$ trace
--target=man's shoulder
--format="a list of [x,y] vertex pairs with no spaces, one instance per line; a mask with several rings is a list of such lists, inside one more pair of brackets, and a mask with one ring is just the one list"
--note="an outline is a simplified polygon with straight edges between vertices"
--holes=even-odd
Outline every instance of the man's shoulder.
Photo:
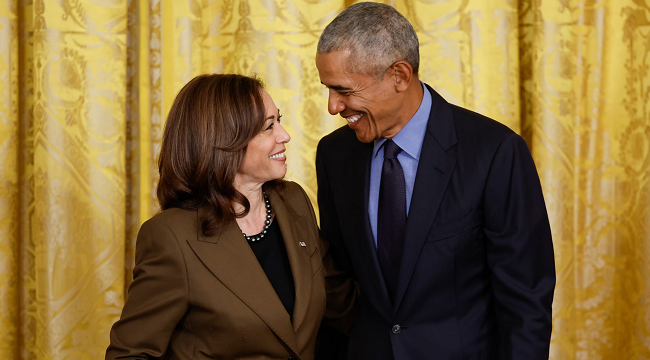
[[461,145],[476,146],[481,144],[494,143],[499,143],[504,139],[516,133],[505,125],[491,118],[468,109],[448,102],[438,93],[431,87],[427,85],[432,97],[432,112],[445,115],[451,117],[437,124],[438,119],[434,117],[429,120],[434,122],[429,124],[428,129],[432,134],[436,134],[438,126],[448,127],[453,125],[453,131]]
[[[530,153],[526,141],[518,134],[507,126],[495,120],[467,109],[452,104],[454,116],[454,124],[456,132],[456,152],[460,159],[467,161],[466,164],[480,162],[478,163],[492,164],[494,158],[499,151],[502,154],[512,154],[523,151]],[[480,165],[477,169],[481,169]]]
[[328,163],[339,164],[346,161],[352,157],[356,157],[364,153],[368,146],[372,146],[372,144],[363,143],[358,140],[354,131],[346,125],[323,137],[318,143],[316,157],[317,161],[323,161]]
[[454,113],[454,117],[456,121],[456,127],[458,132],[471,132],[489,135],[497,135],[506,136],[515,132],[504,124],[491,118],[468,109],[455,105],[451,105]]
[[319,142],[318,147],[331,147],[352,146],[357,145],[359,142],[353,130],[349,126],[345,125],[324,136]]
[[461,148],[470,149],[474,152],[485,152],[492,153],[505,141],[510,138],[520,138],[520,136],[506,125],[491,118],[459,106],[451,105],[454,113],[454,122],[458,144]]

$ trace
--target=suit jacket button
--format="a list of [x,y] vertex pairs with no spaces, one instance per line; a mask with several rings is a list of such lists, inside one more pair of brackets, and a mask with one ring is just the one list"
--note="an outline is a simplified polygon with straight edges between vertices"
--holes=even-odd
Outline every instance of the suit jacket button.
[[392,332],[396,334],[400,333],[401,331],[401,326],[397,324],[392,327]]

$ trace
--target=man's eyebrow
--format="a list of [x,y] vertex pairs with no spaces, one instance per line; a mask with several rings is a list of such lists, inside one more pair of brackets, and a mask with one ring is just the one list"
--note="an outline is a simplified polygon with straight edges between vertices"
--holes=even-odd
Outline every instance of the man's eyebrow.
[[325,85],[327,87],[336,91],[351,91],[354,89],[350,88],[344,87],[340,85],[327,85],[321,82],[321,84]]

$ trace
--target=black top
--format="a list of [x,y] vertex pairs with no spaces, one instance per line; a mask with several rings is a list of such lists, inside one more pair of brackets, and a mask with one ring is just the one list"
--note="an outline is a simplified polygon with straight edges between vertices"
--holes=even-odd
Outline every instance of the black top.
[[292,316],[295,300],[295,288],[288,257],[286,249],[279,226],[274,219],[270,225],[264,238],[259,241],[254,242],[248,241],[261,266],[274,289],[289,315]]

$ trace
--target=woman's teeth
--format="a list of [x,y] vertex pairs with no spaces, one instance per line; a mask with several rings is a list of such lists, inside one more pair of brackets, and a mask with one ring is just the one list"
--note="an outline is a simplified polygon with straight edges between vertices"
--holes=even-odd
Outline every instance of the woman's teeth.
[[286,155],[285,154],[283,151],[282,153],[276,154],[269,157],[269,158],[274,159],[282,158]]
[[347,123],[353,123],[359,120],[365,114],[359,114],[347,118],[345,119],[349,122]]

